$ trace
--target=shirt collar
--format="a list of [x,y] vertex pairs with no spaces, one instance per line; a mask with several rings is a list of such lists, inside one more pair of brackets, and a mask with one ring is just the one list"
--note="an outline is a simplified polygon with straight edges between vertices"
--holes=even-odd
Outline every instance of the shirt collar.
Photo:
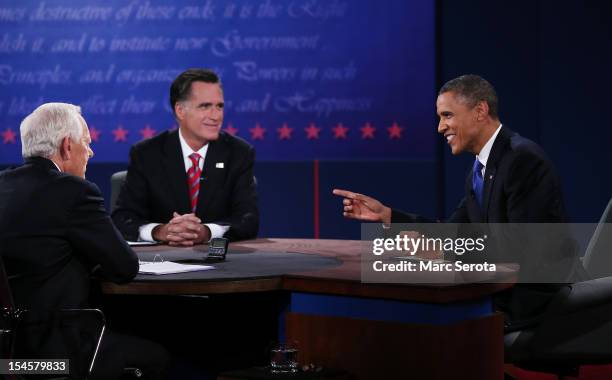
[[57,163],[56,164],[53,160],[49,159],[49,162],[50,160],[60,173],[62,172],[62,171]]
[[493,145],[496,138],[501,129],[502,125],[503,124],[500,124],[494,133],[483,147],[480,152],[476,157],[479,162],[484,166],[485,168]]
[[57,169],[57,171],[62,172],[59,165],[50,158],[46,158],[41,156],[33,156],[31,157],[24,157],[24,164],[33,164],[44,165],[50,169],[54,169],[53,168]]
[[200,166],[202,166],[203,162],[205,159],[206,155],[209,145],[208,143],[201,148],[197,151],[195,151],[189,146],[184,138],[183,138],[181,129],[179,127],[179,137],[182,153],[186,168],[186,171],[191,166],[191,162],[189,156],[194,152],[199,154],[202,158]]

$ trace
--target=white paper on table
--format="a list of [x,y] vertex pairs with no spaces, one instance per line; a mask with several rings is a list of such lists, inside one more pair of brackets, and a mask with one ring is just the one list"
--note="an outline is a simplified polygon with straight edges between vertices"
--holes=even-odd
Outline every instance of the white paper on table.
[[183,273],[187,272],[208,270],[215,269],[215,266],[205,265],[200,265],[182,264],[169,261],[159,261],[157,262],[140,262],[140,266],[139,271],[140,274],[152,274],[159,275],[168,274]]
[[158,242],[142,241],[127,241],[128,245],[131,246],[154,246],[159,244]]

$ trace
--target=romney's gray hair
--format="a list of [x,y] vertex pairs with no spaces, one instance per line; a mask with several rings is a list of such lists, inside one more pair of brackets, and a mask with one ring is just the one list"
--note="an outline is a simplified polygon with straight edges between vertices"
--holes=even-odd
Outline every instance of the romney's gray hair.
[[72,104],[64,103],[46,103],[37,108],[23,120],[20,126],[20,130],[22,145],[22,156],[25,158],[38,156],[39,157],[50,158],[59,151],[62,140],[66,137],[70,137],[73,141],[79,141],[83,136],[83,131],[81,113],[80,107]]

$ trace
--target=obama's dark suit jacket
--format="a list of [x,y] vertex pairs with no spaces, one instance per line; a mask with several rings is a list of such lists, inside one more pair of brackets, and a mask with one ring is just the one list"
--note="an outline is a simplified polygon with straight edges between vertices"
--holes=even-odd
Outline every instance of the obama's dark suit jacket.
[[[472,185],[472,170],[467,176],[465,183],[465,195],[453,213],[446,222],[453,223],[566,223],[561,181],[552,163],[538,145],[503,126],[495,140],[488,159],[484,175],[483,206],[479,205],[475,197]],[[509,323],[527,323],[538,316],[552,296],[563,285],[555,284],[519,284],[512,289],[496,296],[495,301],[498,309],[505,312]],[[581,270],[577,257],[565,248],[564,252],[552,253],[559,255],[560,260],[565,260],[563,267],[567,271],[566,278],[568,282],[579,279]],[[432,220],[419,215],[392,210],[392,223],[428,223]],[[520,242],[515,242],[515,246],[520,248]]]
[[[503,126],[495,140],[489,156],[484,177],[483,208],[477,203],[472,186],[472,170],[468,175],[465,182],[465,195],[453,213],[445,222],[454,223],[558,223],[566,220],[560,179],[552,163],[538,145]],[[394,210],[392,216],[392,223],[414,223],[431,221],[430,219],[417,215]]]

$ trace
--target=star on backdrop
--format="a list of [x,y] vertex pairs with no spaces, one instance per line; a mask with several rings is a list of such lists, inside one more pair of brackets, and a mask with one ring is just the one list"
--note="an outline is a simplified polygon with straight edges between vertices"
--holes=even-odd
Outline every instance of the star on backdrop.
[[342,123],[338,123],[335,127],[331,128],[334,134],[334,138],[337,139],[346,139],[349,128],[344,126]]
[[400,139],[402,136],[402,132],[404,128],[399,126],[397,122],[393,122],[392,126],[387,128],[390,140],[391,139]]
[[361,138],[364,139],[374,139],[374,133],[376,129],[377,128],[372,127],[372,126],[368,121],[364,126],[360,128],[362,134]]
[[2,133],[3,143],[6,144],[16,144],[16,133],[10,128],[6,128]]
[[249,130],[251,134],[251,139],[254,140],[263,140],[266,129],[261,127],[262,126],[258,123],[257,122],[255,128],[250,128]]
[[142,137],[142,140],[148,139],[156,135],[156,130],[151,128],[150,125],[147,124],[144,128],[139,131]]
[[293,129],[288,127],[287,123],[284,123],[281,128],[277,128],[277,131],[279,135],[279,140],[286,140],[291,139],[292,136],[291,136]]
[[122,125],[118,125],[117,129],[112,130],[112,132],[114,136],[114,141],[116,142],[120,141],[125,142],[127,141],[127,136],[129,132],[128,130],[124,129]]
[[319,139],[319,134],[321,130],[321,128],[317,127],[314,123],[310,123],[308,127],[303,130],[307,133],[307,138],[308,140],[315,139]]
[[99,130],[93,126],[92,125],[89,129],[90,135],[92,142],[98,142],[102,133],[103,132]]
[[233,136],[235,136],[237,135],[239,131],[238,129],[233,127],[232,123],[228,123],[227,127],[225,129],[226,132]]

